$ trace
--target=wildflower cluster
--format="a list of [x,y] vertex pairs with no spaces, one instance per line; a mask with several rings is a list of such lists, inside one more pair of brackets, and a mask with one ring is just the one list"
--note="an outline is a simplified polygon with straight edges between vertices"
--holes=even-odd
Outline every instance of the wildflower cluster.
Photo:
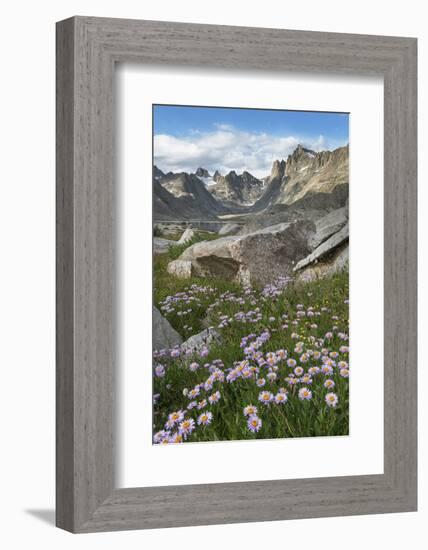
[[298,437],[347,434],[349,423],[348,399],[349,391],[348,274],[344,272],[330,278],[298,284],[285,277],[261,289],[243,288],[223,291],[200,281],[160,301],[163,313],[185,331],[179,319],[186,316],[189,309],[196,311],[207,325],[216,327],[220,334],[220,340],[191,353],[179,347],[154,351],[153,362],[154,443],[159,444],[240,439]]

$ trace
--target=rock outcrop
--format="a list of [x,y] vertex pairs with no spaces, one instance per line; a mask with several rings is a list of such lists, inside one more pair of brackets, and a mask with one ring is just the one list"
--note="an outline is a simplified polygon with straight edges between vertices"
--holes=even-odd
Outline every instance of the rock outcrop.
[[347,224],[341,229],[332,235],[322,243],[306,257],[297,262],[294,268],[294,271],[298,271],[309,265],[319,261],[328,255],[344,243],[348,241],[349,237],[349,225]]
[[318,260],[297,271],[296,275],[297,279],[306,282],[330,275],[339,271],[345,268],[349,261],[349,246],[347,242],[330,252],[331,253],[320,260]]
[[184,244],[192,240],[192,239],[195,235],[195,234],[194,230],[190,227],[188,227],[183,233],[178,241],[178,244]]
[[225,223],[220,229],[218,233],[220,235],[224,236],[238,233],[241,228],[242,227],[238,224],[234,223]]
[[212,343],[220,340],[220,335],[215,329],[211,328],[207,328],[199,333],[192,336],[185,341],[181,344],[180,348],[187,353],[193,353],[201,351],[204,347],[209,347]]
[[188,247],[178,259],[169,263],[167,269],[169,273],[181,278],[200,277],[229,279],[246,285],[271,283],[280,276],[295,275],[299,278],[313,278],[331,273],[343,268],[348,260],[349,223],[347,207],[342,207],[314,219],[298,219],[287,222],[281,222],[244,234],[224,236],[216,240],[199,242]]
[[177,243],[175,241],[159,237],[154,237],[153,240],[153,252],[155,255],[158,254],[166,253],[171,245],[173,245]]
[[[309,255],[298,262],[294,268],[294,272],[300,280],[311,280],[334,273],[344,268],[349,261],[349,225],[346,218],[344,225],[336,231],[331,234],[332,227],[338,227],[343,219],[343,212],[336,211],[334,216],[330,216],[329,220],[324,219],[320,221],[320,233],[315,235],[310,241],[314,244],[319,243],[313,251]],[[321,241],[321,238],[327,234],[329,234],[328,238]],[[334,221],[338,222],[335,225]],[[329,224],[328,221],[333,222]]]
[[277,204],[259,213],[255,211],[252,215],[245,218],[246,222],[240,232],[241,234],[250,233],[262,228],[284,222],[290,222],[300,220],[309,220],[316,223],[333,211],[343,208],[347,211],[348,207],[347,203],[348,199],[348,185],[339,185],[330,193],[310,193],[297,201],[289,205],[281,204]]
[[[315,235],[309,240],[310,248],[315,249],[322,243],[341,230],[348,222],[349,208],[346,206],[331,212],[319,219],[315,222],[316,228]],[[348,234],[349,236],[349,229]]]
[[279,277],[292,273],[295,263],[307,256],[310,251],[308,244],[308,238],[315,230],[315,225],[308,221],[298,221],[291,223],[282,223],[242,236],[227,236],[216,240],[197,243],[187,248],[177,260],[169,264],[168,271],[177,275],[181,273],[188,277],[192,276],[222,278],[236,281],[245,284],[267,284]]
[[174,346],[182,344],[183,340],[179,333],[172,327],[168,320],[163,317],[158,309],[153,306],[152,320],[153,346],[153,350],[169,349],[174,347]]
[[167,268],[167,272],[179,278],[186,279],[190,278],[193,274],[192,266],[192,262],[187,260],[182,260],[178,259],[172,261],[168,263]]

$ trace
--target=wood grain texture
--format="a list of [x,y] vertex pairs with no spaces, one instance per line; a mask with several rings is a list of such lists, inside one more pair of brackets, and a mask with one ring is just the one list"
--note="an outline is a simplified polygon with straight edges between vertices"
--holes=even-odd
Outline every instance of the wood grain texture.
[[[417,495],[416,402],[416,244],[416,40],[411,38],[373,36],[144,21],[76,17],[57,24],[57,525],[72,532],[83,532],[274,520],[309,517],[411,511],[416,509]],[[115,213],[113,103],[114,64],[118,61],[240,71],[271,72],[334,72],[340,74],[383,75],[385,95],[385,207],[385,284],[384,475],[379,475],[184,486],[120,489],[114,487],[115,430],[114,413],[115,385]]]

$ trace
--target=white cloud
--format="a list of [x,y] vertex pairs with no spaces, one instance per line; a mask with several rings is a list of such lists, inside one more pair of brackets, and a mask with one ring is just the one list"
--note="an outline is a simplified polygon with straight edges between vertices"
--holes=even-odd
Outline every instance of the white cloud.
[[[203,133],[197,133],[184,137],[176,137],[165,134],[159,134],[154,136],[154,163],[165,172],[194,172],[200,165],[212,173],[218,169],[223,175],[233,169],[238,173],[247,170],[257,177],[263,177],[269,174],[274,160],[279,159],[286,159],[293,151],[299,143],[317,151],[329,148],[329,144],[324,136],[318,136],[311,139],[303,139],[296,136],[277,136],[264,133],[254,133],[241,131],[229,125],[218,124],[215,131]],[[335,148],[342,144],[335,144]]]

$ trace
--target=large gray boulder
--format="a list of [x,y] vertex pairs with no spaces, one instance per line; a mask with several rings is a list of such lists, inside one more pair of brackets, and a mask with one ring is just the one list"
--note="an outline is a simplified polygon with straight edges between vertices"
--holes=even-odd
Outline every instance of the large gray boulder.
[[310,238],[309,243],[311,249],[315,249],[322,243],[342,229],[348,222],[349,210],[347,205],[331,212],[319,219],[315,223],[316,231],[312,238]]
[[192,262],[184,260],[177,259],[170,262],[167,267],[167,272],[179,278],[186,279],[190,278],[192,275]]
[[[330,275],[345,268],[349,261],[349,225],[345,219],[345,224],[337,231],[324,240],[306,257],[296,264],[294,270],[298,279],[305,281],[312,280]],[[329,233],[332,227],[339,226],[342,221],[341,214],[336,212],[337,218],[332,217],[323,223],[321,229],[311,238],[312,242],[316,242],[318,237],[320,241],[320,236],[324,236]]]
[[158,254],[166,253],[171,245],[173,245],[177,244],[176,241],[170,240],[164,238],[158,237],[154,237],[153,240],[153,252],[155,255]]
[[349,261],[349,244],[346,242],[335,250],[327,257],[319,261],[314,262],[299,270],[296,275],[298,280],[307,282],[331,275],[344,269],[347,265]]
[[194,230],[190,227],[188,227],[183,233],[178,241],[178,244],[184,244],[192,240],[192,239],[195,235],[195,234]]
[[349,224],[347,224],[321,244],[307,256],[299,261],[294,267],[294,271],[298,271],[309,265],[319,261],[323,258],[330,254],[337,248],[349,240]]
[[238,224],[234,223],[225,223],[221,228],[218,233],[219,235],[224,236],[238,233],[241,228],[242,227]]
[[295,263],[308,255],[310,251],[308,241],[315,231],[315,226],[313,222],[300,220],[292,223],[281,223],[241,236],[228,236],[212,241],[204,241],[193,245],[186,249],[178,260],[191,263],[185,264],[192,274],[199,277],[220,278],[232,280],[245,284],[267,284],[282,276],[292,273]]
[[209,329],[207,328],[197,334],[190,337],[185,341],[180,346],[182,350],[190,354],[190,353],[199,352],[202,348],[207,347],[214,342],[219,341],[220,337],[219,333],[213,328]]
[[153,305],[152,323],[153,331],[153,349],[156,350],[173,348],[175,346],[180,344],[184,341],[181,336],[171,325],[166,318],[163,317],[158,309]]

